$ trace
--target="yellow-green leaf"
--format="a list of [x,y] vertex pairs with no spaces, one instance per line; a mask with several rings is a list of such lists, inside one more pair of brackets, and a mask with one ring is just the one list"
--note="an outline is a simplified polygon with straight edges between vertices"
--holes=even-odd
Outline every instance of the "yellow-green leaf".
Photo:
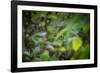
[[61,47],[59,46],[62,46],[62,41],[55,41],[54,40],[53,45]]
[[66,48],[62,47],[60,48],[59,49],[60,52],[65,52],[66,50]]
[[56,39],[60,38],[67,29],[65,29],[67,28],[63,29],[59,32],[58,33],[56,37]]
[[40,25],[38,26],[43,27],[45,26],[45,22],[43,20],[43,23],[42,21]]
[[82,39],[79,37],[74,37],[73,41],[72,42],[72,48],[75,50],[73,51],[78,51],[78,50],[82,45]]

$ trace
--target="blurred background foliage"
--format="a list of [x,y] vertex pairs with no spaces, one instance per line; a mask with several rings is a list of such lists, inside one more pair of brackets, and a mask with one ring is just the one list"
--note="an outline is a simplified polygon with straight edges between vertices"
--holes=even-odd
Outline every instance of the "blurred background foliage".
[[22,14],[22,33],[23,37],[22,35],[22,49],[22,61],[24,62],[41,61],[48,61],[65,60],[74,60],[89,59],[90,57],[90,14],[86,13],[80,13],[62,12],[55,12],[37,11],[23,11]]

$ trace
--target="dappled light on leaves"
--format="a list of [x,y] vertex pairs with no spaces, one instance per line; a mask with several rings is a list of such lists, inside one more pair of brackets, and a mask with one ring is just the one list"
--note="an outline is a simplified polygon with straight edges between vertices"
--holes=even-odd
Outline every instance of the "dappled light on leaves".
[[90,14],[86,13],[77,13],[61,12],[57,12],[39,11],[24,11],[23,9],[22,16],[22,50],[22,61],[24,62],[28,62],[49,61],[66,60],[72,60],[85,59],[89,59],[90,57]]

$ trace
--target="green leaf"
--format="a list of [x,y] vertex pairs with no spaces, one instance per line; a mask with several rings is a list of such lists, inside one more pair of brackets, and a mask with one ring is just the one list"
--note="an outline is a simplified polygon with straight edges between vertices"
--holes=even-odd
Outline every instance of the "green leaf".
[[54,55],[50,57],[49,60],[52,61],[59,59]]
[[55,29],[51,26],[47,26],[47,31],[49,32],[53,32],[54,30]]
[[80,54],[78,59],[86,59],[90,58],[90,48],[89,44],[86,43],[84,46],[85,47],[82,47],[81,51],[80,49]]
[[49,57],[49,53],[46,49],[40,56],[40,59],[43,61],[48,61]]
[[45,47],[52,51],[55,51],[55,48],[50,44],[49,44]]
[[52,19],[57,19],[57,16],[55,15],[49,15],[48,17]]

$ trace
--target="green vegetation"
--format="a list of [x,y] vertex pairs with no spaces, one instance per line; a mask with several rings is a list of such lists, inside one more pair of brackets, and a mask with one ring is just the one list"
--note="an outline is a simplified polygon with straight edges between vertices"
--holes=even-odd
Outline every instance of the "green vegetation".
[[22,51],[23,51],[22,56],[23,57],[22,60],[23,62],[46,61],[66,60],[74,60],[89,59],[90,57],[90,14],[86,13],[77,13],[59,12],[55,12],[37,11],[23,11],[22,14],[22,25],[23,23],[22,32],[22,45],[23,43],[22,48],[23,48]]

